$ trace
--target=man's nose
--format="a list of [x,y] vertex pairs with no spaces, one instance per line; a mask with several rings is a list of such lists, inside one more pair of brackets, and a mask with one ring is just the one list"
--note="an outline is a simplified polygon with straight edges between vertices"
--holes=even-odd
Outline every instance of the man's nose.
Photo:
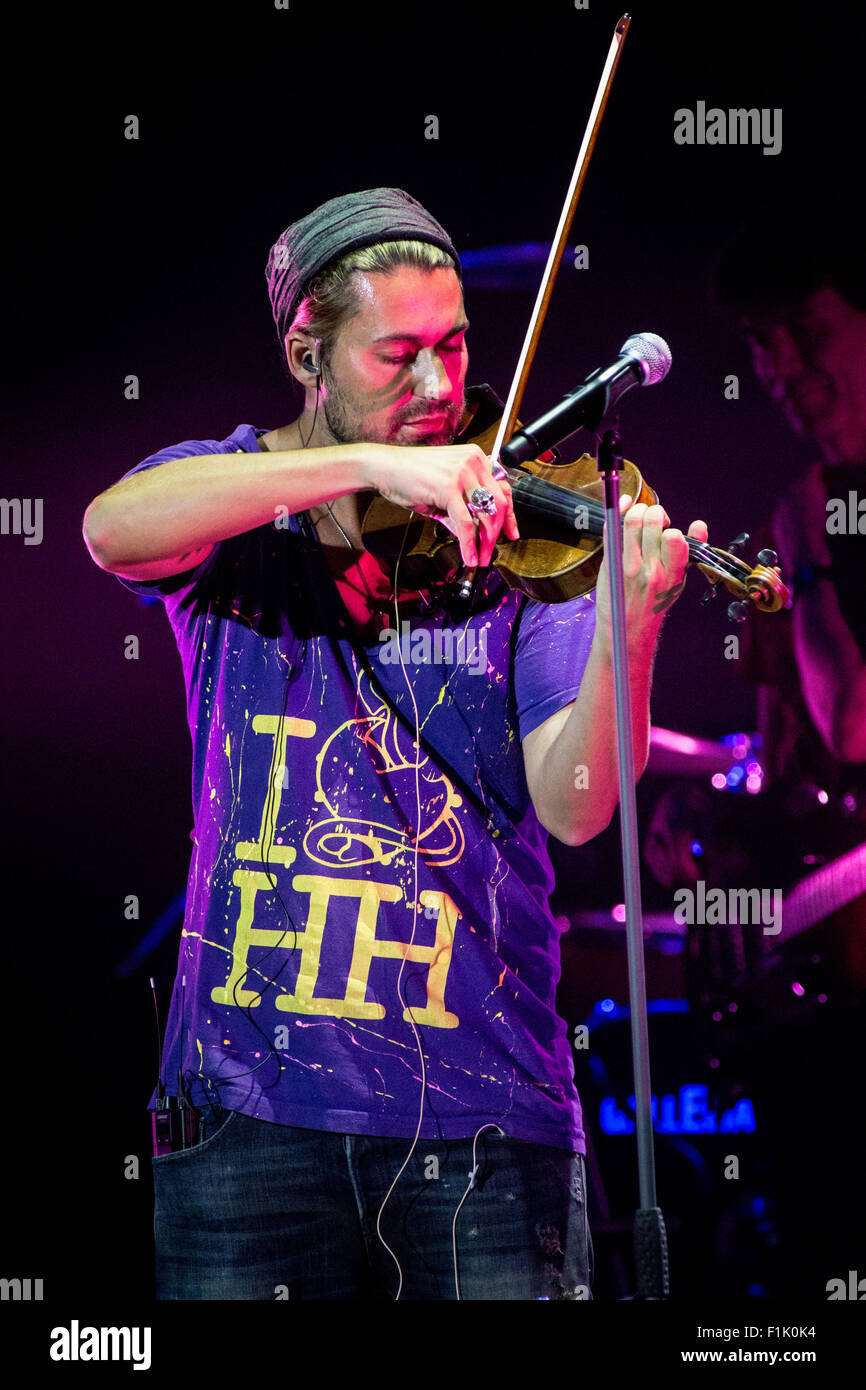
[[427,349],[423,349],[416,356],[413,371],[413,394],[432,400],[438,399],[451,388],[448,375],[438,354]]

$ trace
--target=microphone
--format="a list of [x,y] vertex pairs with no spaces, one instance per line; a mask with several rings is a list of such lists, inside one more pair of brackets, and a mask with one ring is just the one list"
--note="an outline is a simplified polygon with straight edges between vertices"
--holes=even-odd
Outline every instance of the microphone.
[[536,458],[560,444],[580,428],[596,429],[604,417],[627,391],[637,384],[644,386],[656,384],[668,374],[672,361],[671,352],[666,342],[656,334],[647,332],[633,335],[623,344],[616,362],[607,368],[595,370],[575,392],[567,394],[561,402],[531,424],[521,427],[500,450],[500,461],[506,465],[520,466],[525,461]]

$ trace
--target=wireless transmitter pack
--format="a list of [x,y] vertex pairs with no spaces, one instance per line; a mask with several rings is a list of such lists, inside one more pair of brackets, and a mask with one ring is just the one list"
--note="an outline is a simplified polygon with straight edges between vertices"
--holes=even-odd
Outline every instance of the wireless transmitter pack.
[[153,1153],[154,1157],[195,1146],[199,1142],[200,1120],[200,1113],[182,1097],[163,1096],[158,1099],[157,1107],[152,1113]]
[[[189,1101],[180,1068],[178,1072],[177,1096],[167,1095],[162,1072],[161,1043],[161,1032],[154,980],[150,978],[156,1012],[158,1071],[156,1107],[152,1114],[153,1156],[157,1157],[193,1147],[201,1141],[202,1136],[201,1113]],[[185,989],[185,975],[181,987],[181,996],[183,1001]]]

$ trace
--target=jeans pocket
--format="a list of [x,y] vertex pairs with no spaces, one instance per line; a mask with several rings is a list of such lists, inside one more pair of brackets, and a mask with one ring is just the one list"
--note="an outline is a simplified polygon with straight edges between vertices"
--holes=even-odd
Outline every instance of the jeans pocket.
[[152,1157],[152,1166],[158,1167],[179,1162],[191,1162],[213,1148],[224,1136],[240,1112],[224,1109],[217,1111],[209,1104],[202,1110],[201,1132],[203,1136],[201,1141],[189,1147]]

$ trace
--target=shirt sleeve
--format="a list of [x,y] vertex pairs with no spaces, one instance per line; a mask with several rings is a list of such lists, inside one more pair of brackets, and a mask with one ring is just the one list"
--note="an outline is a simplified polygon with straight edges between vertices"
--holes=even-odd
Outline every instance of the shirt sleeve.
[[527,599],[519,615],[514,660],[514,682],[520,740],[575,699],[579,691],[594,635],[596,610],[594,591],[560,604],[543,604]]
[[[221,543],[217,542],[207,557],[196,566],[162,578],[147,580],[137,580],[118,575],[113,576],[125,587],[140,596],[150,598],[164,597],[180,589],[189,587],[210,570],[216,560]],[[234,451],[241,452],[231,440],[227,449],[225,441],[206,440],[202,441],[188,440],[153,454],[129,470],[119,481],[123,481],[136,474],[157,467],[176,458],[203,456]]]

